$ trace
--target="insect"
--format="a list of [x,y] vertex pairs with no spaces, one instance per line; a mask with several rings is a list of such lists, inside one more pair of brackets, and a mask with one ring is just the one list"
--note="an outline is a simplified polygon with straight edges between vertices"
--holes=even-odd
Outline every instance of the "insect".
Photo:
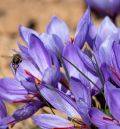
[[15,74],[17,69],[18,68],[20,63],[22,62],[22,58],[20,54],[14,54],[11,62],[12,66],[13,70],[14,68]]

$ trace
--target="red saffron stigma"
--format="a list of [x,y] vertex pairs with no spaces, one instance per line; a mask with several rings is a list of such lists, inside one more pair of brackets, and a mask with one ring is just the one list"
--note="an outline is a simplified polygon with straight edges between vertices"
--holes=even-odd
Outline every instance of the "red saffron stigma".
[[111,70],[115,76],[116,76],[118,80],[120,80],[120,76],[118,74],[115,70],[114,67],[111,66]]

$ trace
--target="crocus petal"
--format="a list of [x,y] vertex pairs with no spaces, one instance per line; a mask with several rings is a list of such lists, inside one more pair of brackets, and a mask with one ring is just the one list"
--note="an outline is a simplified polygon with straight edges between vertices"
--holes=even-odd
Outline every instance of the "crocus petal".
[[3,119],[6,115],[7,117],[7,111],[4,103],[0,100],[0,121],[2,117]]
[[79,57],[80,57],[85,66],[87,70],[89,70],[92,74],[97,75],[96,72],[95,68],[94,67],[90,58],[92,58],[88,56],[80,50],[78,50]]
[[81,48],[82,48],[85,42],[87,33],[88,33],[88,29],[90,22],[90,9],[88,8],[84,15],[81,19],[80,22],[79,22],[76,30],[74,43],[75,45],[80,47]]
[[92,107],[91,106],[91,98],[90,91],[90,87],[85,84],[83,84],[80,80],[73,78],[70,79],[70,84],[71,90],[73,94],[75,97],[78,109],[80,114],[82,118],[86,124],[89,124],[88,112],[88,108]]
[[28,80],[29,81],[23,80],[20,81],[22,85],[26,90],[28,93],[37,93],[38,92],[35,86],[35,82],[33,82],[35,81],[31,82]]
[[31,36],[31,34],[40,35],[38,33],[31,29],[23,26],[21,24],[19,27],[19,32],[21,37],[25,42],[29,47],[30,34]]
[[42,73],[43,71],[44,73],[45,68],[46,70],[47,68],[52,66],[52,64],[49,53],[48,52],[45,48],[42,41],[37,37],[35,37],[37,36],[32,34],[30,37],[29,52],[29,53],[38,66]]
[[58,36],[62,41],[64,43],[70,40],[70,36],[68,28],[64,21],[63,21],[56,16],[54,16],[49,23],[47,27],[47,30],[46,30],[48,34],[54,34]]
[[45,47],[50,51],[55,52],[53,53],[57,54],[56,49],[61,53],[62,53],[64,47],[63,43],[59,37],[55,35],[51,35],[46,33],[42,33],[40,36],[41,41],[43,42]]
[[120,129],[120,126],[116,124],[107,124],[105,125],[98,128],[100,129]]
[[[85,71],[86,73],[85,68],[78,54],[77,50],[72,43],[68,43],[65,47],[63,52],[63,56],[64,58],[63,58],[67,69],[70,77],[72,77],[72,76],[79,79],[80,77],[82,80],[83,76],[84,75],[79,74],[81,73],[77,71],[76,68],[75,69],[73,65],[72,65],[73,64],[78,68],[83,72],[85,73]],[[65,58],[70,61],[72,63],[71,65],[70,63],[64,59]]]
[[47,83],[48,84],[56,87],[58,83],[62,78],[62,74],[58,71],[52,68],[49,68],[45,70],[43,77],[43,82]]
[[70,98],[65,95],[65,94],[63,95],[67,97],[65,98],[66,97],[63,98],[59,93],[59,91],[57,91],[51,87],[51,89],[49,89],[45,87],[43,87],[40,91],[44,98],[54,107],[60,111],[66,114],[71,117],[74,116],[79,116],[78,112],[76,110],[72,104],[71,106],[71,99],[67,99]]
[[[30,73],[33,77],[35,77],[40,80],[42,79],[42,75],[39,71],[33,64],[32,62],[30,62],[29,60],[24,60],[20,63],[20,65],[19,65],[19,69],[23,70],[29,76],[29,74],[28,73]],[[27,73],[27,72],[29,72]],[[23,77],[25,77],[23,76]],[[30,76],[31,77],[31,76]],[[25,78],[24,79],[25,79]]]
[[20,53],[21,56],[26,59],[26,58],[30,58],[30,56],[28,52],[28,48],[19,43],[18,42],[18,46],[21,52]]
[[49,114],[40,114],[42,115],[32,117],[32,118],[35,123],[36,124],[40,127],[45,128],[50,128],[48,129],[55,128],[66,128],[66,129],[74,126],[74,125],[70,123],[70,121],[61,117],[55,115]]
[[14,112],[13,115],[12,115],[15,120],[15,122],[18,122],[26,119],[30,117],[41,108],[44,106],[44,102],[43,102],[36,100],[37,101],[30,102],[26,104],[19,109]]
[[97,126],[97,127],[104,126],[106,124],[113,124],[113,121],[111,117],[110,119],[110,117],[106,115],[102,112],[96,108],[91,108],[89,111],[89,115],[91,122]]
[[94,44],[96,37],[97,33],[97,29],[93,23],[92,24],[92,20],[90,24],[89,23],[88,33],[86,39],[87,37],[87,42],[92,49],[94,48]]
[[70,79],[70,84],[71,90],[75,97],[76,101],[80,100],[78,99],[83,99],[85,103],[86,102],[90,107],[91,103],[91,101],[90,97],[91,99],[90,92],[90,87],[86,85],[83,84],[80,80],[73,78]]
[[104,63],[111,65],[112,65],[111,62],[112,64],[111,60],[112,62],[111,56],[112,58],[112,48],[113,44],[118,38],[117,39],[118,35],[116,34],[112,34],[114,35],[109,35],[101,45],[100,44],[99,51],[99,55],[101,63],[101,64]]
[[8,129],[8,124],[13,123],[14,123],[14,118],[11,116],[7,116],[3,118],[2,118],[0,122],[0,129]]
[[114,117],[115,118],[119,121],[120,121],[120,111],[119,113],[120,109],[120,104],[119,100],[120,96],[120,88],[117,88],[110,83],[111,82],[106,82],[106,84],[104,88],[105,96],[106,101],[109,107],[111,113]]
[[27,91],[25,89],[21,84],[20,82],[14,79],[10,78],[3,78],[5,79],[0,79],[0,89],[1,93],[0,96],[3,100],[8,101],[14,101],[18,100],[25,99],[26,94],[27,96]]
[[118,74],[120,75],[119,72],[120,74],[120,64],[117,62],[120,62],[120,56],[119,58],[120,50],[120,45],[117,43],[113,43],[112,50],[113,48],[113,57],[112,55],[113,61],[112,59],[113,63],[113,66]]
[[118,29],[117,28],[112,22],[109,17],[105,17],[100,26],[99,27],[95,42],[96,48],[97,49],[98,49],[101,43],[105,40],[108,35],[112,35],[113,34],[118,33]]

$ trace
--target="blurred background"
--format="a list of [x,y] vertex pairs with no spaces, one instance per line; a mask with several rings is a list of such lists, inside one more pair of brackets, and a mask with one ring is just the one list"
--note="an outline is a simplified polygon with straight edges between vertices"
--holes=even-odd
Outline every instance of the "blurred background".
[[[9,65],[11,62],[11,58],[8,57],[13,55],[13,53],[12,49],[18,49],[17,46],[17,42],[22,42],[20,38],[18,30],[18,26],[21,24],[27,27],[33,28],[39,32],[41,32],[45,31],[47,25],[51,18],[51,17],[56,15],[63,19],[67,24],[70,29],[72,35],[75,30],[77,25],[77,24],[87,7],[84,0],[0,0],[0,77],[5,77],[12,76],[12,74],[10,70]],[[35,129],[35,126],[30,119],[29,120],[21,122],[13,127],[13,129]],[[99,16],[94,11],[92,15],[94,23],[98,26],[103,17]],[[12,104],[8,104],[7,103],[9,115],[10,114],[15,110],[17,106]],[[119,26],[119,17],[118,15],[117,22]]]

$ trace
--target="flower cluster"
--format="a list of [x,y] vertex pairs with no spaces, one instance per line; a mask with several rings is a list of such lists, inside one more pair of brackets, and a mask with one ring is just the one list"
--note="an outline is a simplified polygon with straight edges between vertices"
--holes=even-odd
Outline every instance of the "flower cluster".
[[[44,129],[115,129],[120,129],[120,58],[120,36],[119,29],[112,22],[109,17],[105,17],[102,22],[98,28],[96,28],[91,19],[89,7],[79,22],[76,30],[74,38],[70,36],[70,33],[67,26],[64,21],[55,16],[51,20],[46,28],[46,32],[42,33],[38,33],[33,30],[20,25],[19,28],[20,35],[25,44],[18,43],[19,51],[16,51],[11,64],[11,68],[14,74],[14,78],[0,78],[0,129],[6,129],[10,127],[8,126],[13,126],[17,123],[30,117],[31,117],[35,124]],[[2,102],[19,103],[23,104],[23,106],[15,111],[11,116],[8,116],[6,110],[5,106]],[[39,109],[45,106],[49,107],[51,111],[51,114],[46,114],[34,115]],[[66,115],[65,119],[64,117],[58,116],[54,111],[57,110]]]

